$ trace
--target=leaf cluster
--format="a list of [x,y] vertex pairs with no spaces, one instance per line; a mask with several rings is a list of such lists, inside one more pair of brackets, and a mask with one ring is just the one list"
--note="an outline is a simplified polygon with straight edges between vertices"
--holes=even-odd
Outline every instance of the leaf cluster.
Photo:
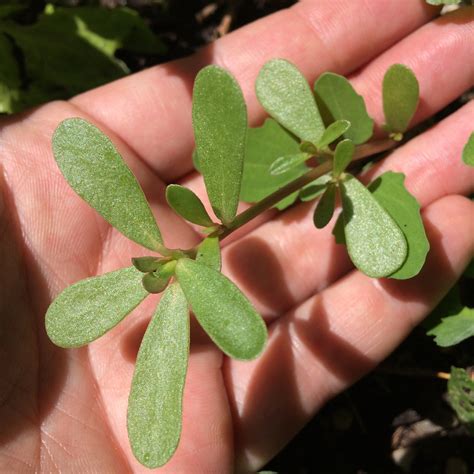
[[108,9],[97,6],[71,7],[56,7],[49,3],[33,24],[20,21],[21,13],[26,8],[23,4],[11,1],[0,6],[0,113],[13,113],[49,100],[63,99],[124,76],[129,72],[128,66],[115,55],[118,49],[145,54],[160,54],[164,52],[164,46],[135,11],[127,8]]
[[[321,74],[312,89],[295,66],[283,59],[274,59],[265,64],[256,81],[257,97],[270,116],[261,127],[248,128],[246,106],[241,89],[231,74],[218,66],[208,66],[199,72],[194,85],[192,114],[196,146],[194,160],[203,176],[210,209],[191,190],[176,184],[167,186],[166,199],[171,208],[184,219],[202,228],[205,238],[193,249],[168,249],[138,182],[112,143],[98,128],[79,118],[67,119],[58,126],[53,138],[54,156],[62,173],[75,192],[121,233],[154,254],[131,259],[133,266],[79,282],[64,290],[51,305],[46,315],[46,330],[52,341],[62,347],[79,347],[96,339],[116,325],[151,293],[164,292],[140,346],[129,400],[128,429],[132,450],[139,461],[150,468],[162,465],[173,455],[179,441],[181,426],[182,397],[189,351],[189,309],[216,345],[228,356],[244,360],[256,358],[264,348],[267,336],[266,324],[244,295],[221,271],[220,240],[271,206],[283,208],[299,199],[308,201],[320,196],[313,215],[315,227],[322,228],[331,222],[340,202],[342,209],[333,229],[337,242],[345,244],[355,266],[370,277],[411,278],[420,271],[429,249],[417,201],[405,188],[403,174],[390,172],[383,174],[367,187],[356,177],[354,163],[372,149],[373,120],[369,117],[363,99],[346,79],[334,73]],[[403,65],[394,65],[387,72],[382,85],[386,126],[390,147],[402,139],[418,104],[418,84],[412,72]],[[237,215],[240,198],[259,202]],[[469,141],[463,160],[472,161],[472,145]]]

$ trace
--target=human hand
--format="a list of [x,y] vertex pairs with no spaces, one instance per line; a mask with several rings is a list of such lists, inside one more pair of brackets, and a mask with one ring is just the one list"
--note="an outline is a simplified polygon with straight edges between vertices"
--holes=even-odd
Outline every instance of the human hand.
[[[64,117],[81,116],[96,123],[114,141],[143,187],[169,246],[187,248],[197,244],[198,234],[169,210],[164,201],[164,183],[177,182],[190,187],[203,198],[204,190],[200,177],[192,172],[190,93],[194,75],[201,66],[213,61],[231,70],[242,86],[249,106],[250,122],[256,125],[263,117],[252,90],[259,67],[271,57],[284,57],[295,63],[311,81],[326,69],[349,75],[357,90],[365,97],[370,115],[381,125],[380,86],[383,74],[391,63],[402,62],[414,70],[420,83],[422,103],[413,123],[426,119],[472,85],[472,8],[430,22],[436,10],[414,1],[400,14],[398,2],[306,1],[226,36],[191,58],[159,66],[74,98],[70,103],[51,103],[24,115],[2,119],[1,151],[0,251],[2,266],[0,272],[0,471],[84,471],[113,472],[146,470],[131,455],[126,428],[126,408],[136,353],[157,298],[150,298],[110,333],[86,348],[66,351],[52,345],[44,332],[44,315],[50,302],[64,287],[78,280],[125,266],[144,251],[114,230],[72,192],[53,161],[50,143],[53,130]],[[370,177],[389,169],[407,174],[406,185],[421,203],[431,249],[426,267],[418,277],[409,281],[372,280],[352,269],[343,249],[335,245],[329,230],[315,231],[308,216],[315,204],[300,204],[278,216],[268,213],[224,242],[224,271],[246,293],[271,325],[267,350],[255,362],[237,362],[224,357],[197,327],[193,328],[191,353],[185,390],[183,432],[178,450],[163,472],[247,472],[256,470],[282,447],[328,398],[339,392],[379,363],[435,305],[457,278],[473,252],[473,203],[459,196],[472,193],[474,174],[460,160],[461,150],[472,128],[472,102],[400,149],[372,171]]]

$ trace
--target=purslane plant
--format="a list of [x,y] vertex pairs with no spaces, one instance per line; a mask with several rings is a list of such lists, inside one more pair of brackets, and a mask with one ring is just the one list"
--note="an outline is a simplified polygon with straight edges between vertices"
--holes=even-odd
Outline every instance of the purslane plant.
[[[170,249],[165,244],[150,208],[137,181],[109,139],[96,127],[80,118],[67,119],[58,126],[53,136],[53,152],[59,167],[72,188],[113,226],[128,238],[154,253],[146,257],[131,258],[132,266],[78,282],[63,291],[50,306],[46,315],[46,329],[51,341],[66,348],[85,346],[113,328],[151,293],[164,292],[144,336],[138,353],[129,400],[127,423],[131,447],[138,461],[150,468],[163,465],[171,458],[178,444],[181,430],[182,398],[189,352],[189,308],[214,343],[229,357],[245,360],[256,358],[264,349],[267,333],[265,323],[241,291],[221,272],[220,241],[270,207],[286,208],[298,199],[306,201],[320,197],[314,213],[314,223],[317,228],[324,228],[332,219],[339,196],[343,208],[333,230],[337,242],[345,244],[353,264],[369,277],[405,279],[415,276],[423,266],[429,248],[416,199],[405,190],[403,173],[386,172],[367,187],[348,169],[357,171],[371,157],[396,146],[409,126],[419,100],[418,82],[412,72],[404,65],[393,65],[386,74],[382,85],[386,138],[369,141],[373,132],[373,120],[368,116],[364,102],[344,77],[331,73],[321,75],[312,89],[295,66],[283,59],[274,59],[265,64],[257,78],[256,91],[259,101],[271,117],[261,127],[248,128],[246,106],[239,85],[227,71],[216,66],[207,66],[197,75],[193,95],[193,123],[196,145],[194,161],[203,176],[209,200],[218,222],[213,220],[198,197],[190,190],[176,184],[169,185],[165,193],[169,205],[186,220],[202,227],[205,236],[200,244],[190,249]],[[257,203],[237,215],[238,199]]]

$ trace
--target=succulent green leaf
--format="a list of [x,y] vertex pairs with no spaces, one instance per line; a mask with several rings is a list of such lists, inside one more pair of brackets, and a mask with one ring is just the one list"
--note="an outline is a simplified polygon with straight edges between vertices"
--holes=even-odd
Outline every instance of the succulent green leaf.
[[461,368],[451,367],[450,378],[448,382],[448,399],[450,404],[455,411],[460,420],[467,425],[471,433],[474,433],[474,381],[466,370]]
[[142,283],[145,290],[149,293],[153,294],[162,292],[165,289],[169,282],[170,277],[162,277],[153,272],[145,274],[142,279]]
[[303,163],[310,158],[310,155],[306,153],[299,153],[295,154],[282,156],[276,159],[272,164],[269,171],[271,175],[277,175],[285,173],[295,167]]
[[199,166],[203,175],[209,199],[216,215],[225,224],[230,223],[236,215],[241,185],[247,128],[247,112],[242,92],[236,80],[225,70],[216,66],[208,66],[199,72],[195,81],[193,95],[193,123],[197,152],[199,159]]
[[324,228],[328,224],[332,217],[334,212],[335,207],[336,191],[336,186],[333,182],[327,186],[327,187],[317,205],[315,209],[313,219],[315,226],[319,229]]
[[294,65],[283,59],[274,59],[267,62],[260,71],[256,81],[256,92],[258,99],[266,111],[283,126],[302,140],[317,144],[322,136],[325,128],[317,107],[313,94],[306,79]]
[[[262,127],[252,128],[248,130],[241,195],[242,200],[248,202],[257,202],[307,172],[308,168],[304,163],[293,168],[283,175],[271,175],[269,169],[272,163],[281,156],[300,153],[298,140],[272,119],[267,119]],[[284,204],[290,205],[297,199],[297,192],[288,200]]]
[[188,221],[205,227],[213,225],[212,220],[205,209],[203,204],[195,193],[189,189],[176,184],[170,184],[166,190],[166,198],[168,203],[173,210]]
[[47,334],[54,344],[66,348],[78,347],[88,344],[104,334],[115,326],[136,307],[148,294],[143,287],[141,281],[143,274],[133,267],[129,267],[99,276],[82,280],[65,289],[53,302],[48,309],[45,322]]
[[301,189],[299,193],[299,197],[301,201],[305,202],[313,200],[324,193],[325,189],[326,191],[327,183],[332,179],[329,173],[321,176]]
[[219,272],[201,263],[188,259],[180,259],[176,267],[176,275],[191,308],[202,327],[221,350],[229,356],[237,359],[248,360],[257,357],[263,349],[267,338],[267,330],[264,322],[244,295],[232,282]]
[[143,338],[138,354],[129,398],[127,422],[128,432],[132,450],[139,462],[149,468],[155,468],[163,465],[173,456],[180,438],[182,422],[182,401],[189,354],[189,318],[187,301],[179,285],[176,283],[169,286],[163,295]]
[[327,147],[330,144],[339,138],[349,129],[351,125],[349,121],[345,120],[337,120],[330,124],[325,130],[317,146],[322,149]]
[[349,129],[344,132],[344,137],[350,139],[356,144],[360,144],[365,142],[372,136],[374,123],[367,113],[366,107],[363,98],[354,89],[348,80],[340,75],[328,72],[321,75],[315,83],[314,88],[317,104],[326,124],[332,123],[336,120],[345,120],[349,121],[351,125]]
[[403,233],[395,222],[373,196],[367,188],[354,177],[349,176],[347,180],[341,183],[345,239],[350,257],[355,266],[368,276],[375,278],[387,277],[397,271],[403,264],[407,256],[407,243]]
[[204,239],[199,245],[197,249],[196,261],[216,270],[216,271],[220,271],[221,267],[221,253],[219,241],[219,237],[211,237],[211,236]]
[[416,77],[412,71],[407,67],[401,64],[393,64],[387,71],[383,80],[383,108],[385,117],[386,127],[390,132],[397,133],[402,133],[406,131],[413,116],[417,108],[419,97],[419,85]]
[[333,176],[337,178],[341,175],[350,163],[352,159],[354,153],[355,147],[353,141],[346,139],[338,143],[335,150],[333,166]]
[[141,272],[145,273],[152,272],[158,269],[158,267],[162,264],[160,258],[151,256],[132,258],[132,263],[135,268]]
[[468,140],[463,149],[462,155],[462,159],[464,163],[470,166],[474,167],[474,131],[470,136]]
[[342,245],[346,245],[345,235],[344,230],[344,217],[342,212],[341,212],[338,217],[334,226],[332,233],[335,239],[336,244]]
[[402,266],[394,273],[389,277],[397,279],[406,279],[411,278],[418,274],[425,262],[430,245],[426,235],[420,213],[420,206],[416,199],[408,192],[404,185],[405,176],[401,173],[386,172],[369,185],[369,190],[375,198],[389,214],[396,223],[405,236],[408,248],[408,254],[406,259]]
[[54,133],[53,140],[53,152],[58,165],[65,178],[78,195],[87,202],[113,226],[130,239],[152,250],[160,250],[162,246],[162,238],[152,213],[138,182],[108,137],[97,128],[83,119],[77,118],[73,118],[62,121]]

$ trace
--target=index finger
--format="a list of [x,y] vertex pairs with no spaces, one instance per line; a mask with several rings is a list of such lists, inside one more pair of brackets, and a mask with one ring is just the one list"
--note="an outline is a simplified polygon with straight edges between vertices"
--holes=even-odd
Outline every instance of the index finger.
[[409,2],[401,15],[398,1],[375,2],[368,0],[354,2],[350,0],[304,0],[291,7],[244,27],[213,43],[191,57],[158,66],[75,97],[72,102],[110,129],[122,139],[166,181],[176,180],[192,169],[191,155],[193,144],[191,121],[191,103],[192,83],[198,70],[209,63],[219,64],[232,72],[241,85],[248,105],[250,123],[254,124],[263,118],[263,111],[256,101],[253,87],[258,71],[267,60],[276,57],[284,57],[296,64],[310,81],[326,70],[346,74],[356,69],[432,18],[438,10],[428,6],[423,1]]

